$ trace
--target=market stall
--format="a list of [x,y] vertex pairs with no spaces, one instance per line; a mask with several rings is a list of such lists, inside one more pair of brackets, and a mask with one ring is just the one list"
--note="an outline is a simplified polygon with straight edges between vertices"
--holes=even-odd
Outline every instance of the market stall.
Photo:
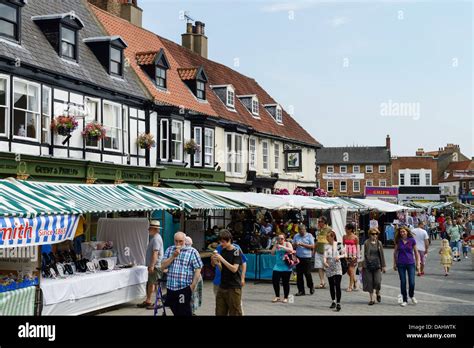
[[64,201],[34,189],[30,189],[18,182],[9,179],[0,181],[0,315],[35,315],[36,287],[39,283],[40,275],[38,271],[40,263],[38,249],[39,245],[58,243],[72,239],[78,222],[79,211],[68,206]]
[[[43,247],[48,247],[50,252],[39,251],[42,274],[40,285],[43,295],[43,315],[78,315],[129,301],[144,295],[147,273],[143,255],[148,239],[148,219],[116,221],[115,219],[105,219],[98,224],[97,241],[82,243],[82,254],[77,254],[72,249],[71,240],[78,224],[79,215],[72,215],[74,226],[65,228],[64,239],[54,238],[41,240]],[[14,186],[24,195],[30,192],[49,197],[81,214],[95,213],[116,214],[123,212],[149,212],[157,210],[180,210],[180,207],[168,201],[142,191],[130,185],[99,185],[46,183],[15,181],[11,180]],[[40,216],[39,219],[51,220],[51,217]],[[61,222],[67,222],[67,218],[57,218]],[[124,252],[129,259],[124,259]],[[122,227],[127,227],[126,232]]]

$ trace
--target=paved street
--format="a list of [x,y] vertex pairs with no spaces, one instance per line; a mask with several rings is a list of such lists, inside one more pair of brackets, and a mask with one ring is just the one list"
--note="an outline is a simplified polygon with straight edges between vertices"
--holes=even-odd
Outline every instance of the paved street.
[[[398,274],[390,268],[383,277],[382,286],[382,303],[372,306],[368,306],[368,294],[361,291],[349,293],[344,291],[348,284],[348,277],[344,275],[342,285],[342,311],[338,313],[334,312],[328,308],[331,302],[328,289],[317,290],[313,296],[293,297],[293,303],[284,304],[280,303],[274,304],[270,302],[274,297],[272,285],[265,282],[256,284],[252,281],[248,282],[244,289],[244,309],[245,315],[369,315],[474,315],[474,271],[472,267],[472,256],[455,264],[448,277],[443,277],[444,273],[439,261],[438,249],[440,244],[439,240],[433,242],[428,259],[424,277],[416,277],[415,295],[419,302],[416,306],[410,304],[404,309],[397,304],[397,297],[399,293],[399,285]],[[211,282],[205,282],[203,294],[203,306],[198,310],[197,315],[214,315],[214,300]],[[153,315],[152,311],[135,308],[137,301],[100,314],[104,315]],[[385,255],[388,265],[392,265],[393,249],[385,249]],[[313,278],[317,284],[319,276],[313,272]],[[296,285],[292,285],[291,294],[296,293]]]

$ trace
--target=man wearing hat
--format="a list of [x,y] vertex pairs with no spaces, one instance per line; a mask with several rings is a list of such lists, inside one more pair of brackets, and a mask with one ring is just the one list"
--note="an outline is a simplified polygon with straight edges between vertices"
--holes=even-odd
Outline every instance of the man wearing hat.
[[152,295],[156,289],[157,282],[162,277],[161,263],[164,253],[162,236],[161,238],[159,231],[161,229],[159,220],[150,220],[149,229],[150,240],[147,248],[145,261],[148,268],[148,279],[146,293],[146,299],[143,303],[136,305],[140,308],[154,309],[154,305],[152,302]]

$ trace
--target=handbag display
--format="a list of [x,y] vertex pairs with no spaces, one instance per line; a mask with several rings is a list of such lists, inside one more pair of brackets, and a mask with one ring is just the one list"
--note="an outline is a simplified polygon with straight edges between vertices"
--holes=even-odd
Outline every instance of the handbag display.
[[100,269],[103,270],[108,270],[109,268],[109,266],[107,260],[100,260],[99,263]]

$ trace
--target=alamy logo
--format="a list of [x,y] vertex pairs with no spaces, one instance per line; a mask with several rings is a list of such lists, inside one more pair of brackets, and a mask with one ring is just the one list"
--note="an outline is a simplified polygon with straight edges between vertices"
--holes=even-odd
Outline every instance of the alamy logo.
[[409,117],[414,119],[412,120],[419,120],[421,115],[420,110],[420,102],[395,102],[389,99],[388,102],[384,102],[380,104],[380,115],[387,117]]
[[18,328],[18,338],[46,338],[50,341],[55,341],[55,325],[39,325],[29,324],[28,322],[24,325],[20,325]]

